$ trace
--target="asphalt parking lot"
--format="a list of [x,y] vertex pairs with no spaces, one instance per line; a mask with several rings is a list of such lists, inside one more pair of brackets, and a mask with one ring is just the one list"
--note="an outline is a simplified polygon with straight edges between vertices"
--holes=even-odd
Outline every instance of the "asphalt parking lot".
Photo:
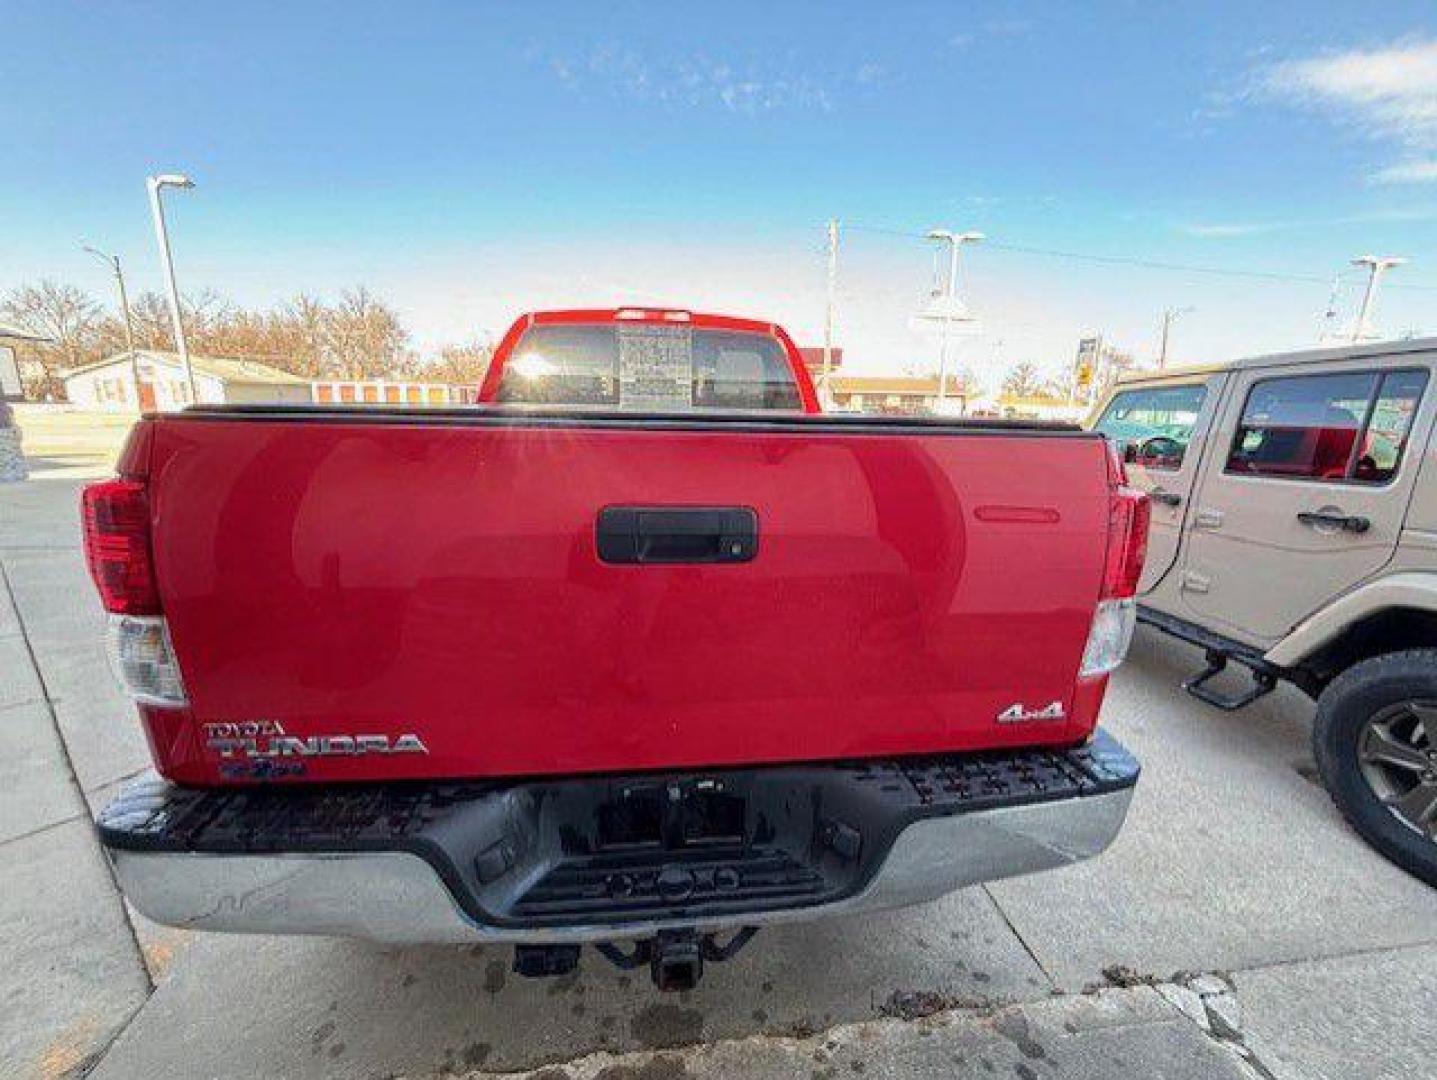
[[106,472],[106,442],[32,444],[31,480],[0,487],[0,1014],[0,1075],[22,1077],[411,1077],[540,1069],[544,1077],[804,1076],[1229,1077],[1412,1077],[1431,1074],[1437,997],[1437,894],[1375,855],[1344,825],[1311,774],[1305,699],[1284,691],[1235,716],[1208,709],[1176,692],[1176,683],[1199,664],[1195,653],[1142,632],[1111,690],[1103,719],[1141,758],[1145,769],[1125,832],[1103,858],[1060,871],[973,889],[907,912],[766,931],[732,963],[714,966],[697,991],[670,998],[588,953],[577,977],[531,983],[511,975],[505,951],[475,948],[396,949],[339,940],[198,935],[156,927],[124,906],[91,833],[90,818],[117,787],[147,767],[144,740],[104,666],[99,611],[78,550],[77,491],[84,478]]

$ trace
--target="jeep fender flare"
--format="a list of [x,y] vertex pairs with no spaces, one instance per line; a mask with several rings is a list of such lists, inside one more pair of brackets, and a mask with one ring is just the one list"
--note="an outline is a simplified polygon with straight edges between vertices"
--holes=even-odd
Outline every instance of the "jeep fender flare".
[[1361,585],[1330,602],[1300,622],[1262,657],[1280,668],[1299,668],[1306,659],[1362,621],[1381,612],[1402,609],[1421,611],[1437,614],[1437,572],[1407,571],[1385,576]]

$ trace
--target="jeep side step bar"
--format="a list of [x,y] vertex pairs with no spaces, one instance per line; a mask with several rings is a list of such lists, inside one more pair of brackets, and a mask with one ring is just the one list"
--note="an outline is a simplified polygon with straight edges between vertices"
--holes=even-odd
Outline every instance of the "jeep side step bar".
[[[1237,711],[1269,693],[1276,687],[1277,677],[1238,655],[1209,649],[1206,653],[1207,666],[1198,674],[1187,679],[1181,684],[1183,689],[1198,700],[1225,711]],[[1252,685],[1243,692],[1227,696],[1207,685],[1212,680],[1226,671],[1229,658],[1249,668],[1252,678]]]
[[[1314,697],[1317,690],[1307,673],[1272,664],[1255,648],[1174,616],[1139,605],[1137,620],[1204,650],[1206,668],[1182,682],[1182,689],[1204,703],[1224,711],[1238,711],[1271,692],[1279,681],[1289,681]],[[1224,694],[1207,684],[1227,670],[1229,661],[1249,669],[1252,685],[1239,693]]]

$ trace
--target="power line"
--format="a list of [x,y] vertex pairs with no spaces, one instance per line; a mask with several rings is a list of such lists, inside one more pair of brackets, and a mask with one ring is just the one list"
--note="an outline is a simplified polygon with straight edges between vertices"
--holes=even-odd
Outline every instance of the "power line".
[[[1122,256],[1049,249],[990,241],[985,245],[990,249],[1016,254],[1063,259],[1107,265],[1119,265],[1163,271],[1201,274],[1211,276],[1327,285],[1331,277],[1325,276],[1179,263],[1133,256]],[[847,229],[926,241],[926,234],[878,226],[845,223]],[[1431,292],[1437,292],[1437,284],[1405,282],[1387,282],[1386,288]]]

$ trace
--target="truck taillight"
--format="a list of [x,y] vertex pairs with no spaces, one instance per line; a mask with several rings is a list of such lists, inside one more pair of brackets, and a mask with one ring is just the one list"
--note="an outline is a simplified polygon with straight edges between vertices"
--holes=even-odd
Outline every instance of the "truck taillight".
[[1110,499],[1108,539],[1102,598],[1107,599],[1132,597],[1136,595],[1146,555],[1150,520],[1150,505],[1147,495],[1136,489],[1123,484],[1116,487]]
[[161,612],[151,556],[148,500],[144,483],[136,480],[118,479],[91,484],[83,490],[82,501],[85,552],[89,569],[99,591],[105,610],[115,614],[157,616]]
[[177,662],[161,610],[151,549],[148,498],[144,482],[134,479],[117,479],[87,485],[81,498],[86,559],[108,617],[107,650],[114,671],[127,692],[138,701],[162,707],[179,707],[187,702]]
[[1102,589],[1095,611],[1079,674],[1083,677],[1094,677],[1108,674],[1122,662],[1130,645],[1136,619],[1136,594],[1146,555],[1150,516],[1150,502],[1144,493],[1119,482],[1113,489],[1109,506],[1109,526]]

